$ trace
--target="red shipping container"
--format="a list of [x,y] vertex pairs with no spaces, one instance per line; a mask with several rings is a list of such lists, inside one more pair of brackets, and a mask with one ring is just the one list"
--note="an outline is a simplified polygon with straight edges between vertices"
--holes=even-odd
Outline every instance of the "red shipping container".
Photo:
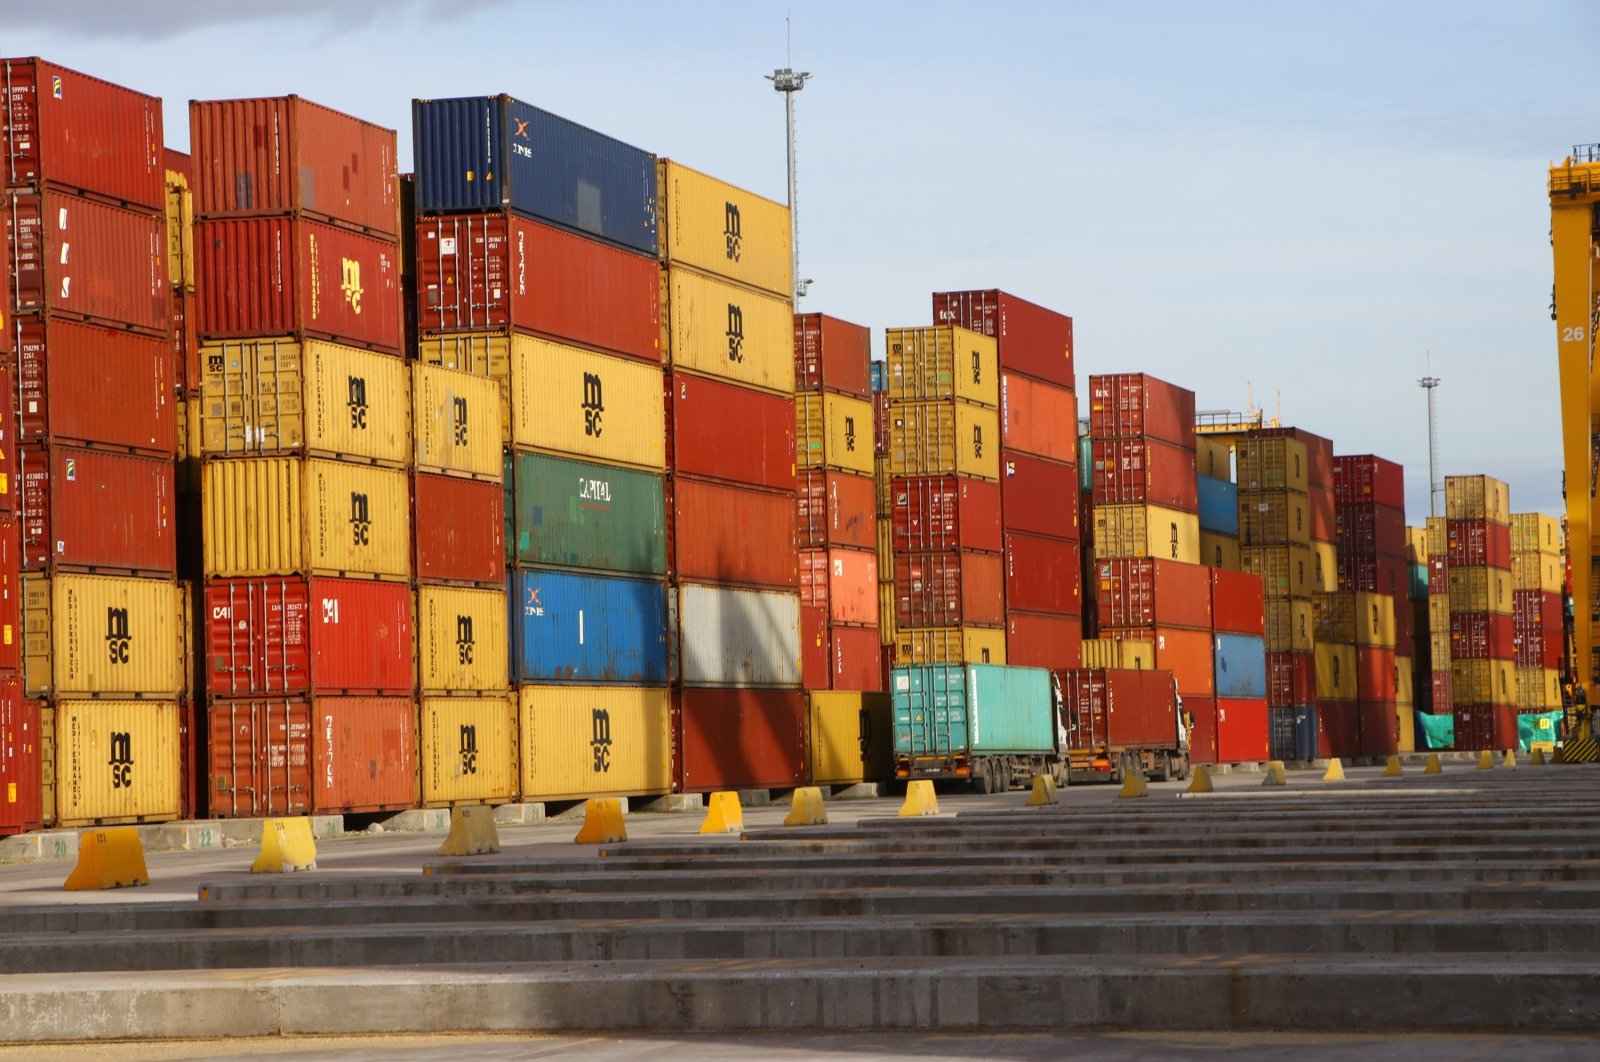
[[[0,402],[0,516],[10,516],[16,513],[20,491],[18,439],[19,434],[14,403],[8,399]],[[8,363],[0,360],[0,387],[5,389],[0,393],[10,397],[16,394],[14,374]],[[9,332],[6,328],[0,326],[0,332]]]
[[1307,477],[1311,488],[1323,488],[1328,494],[1331,507],[1334,484],[1334,462],[1333,445],[1330,440],[1300,428],[1290,427],[1269,427],[1256,430],[1255,437],[1266,439],[1281,438],[1294,439],[1305,445],[1307,450]]
[[417,704],[412,698],[360,697],[324,697],[312,701],[312,737],[314,776],[313,812],[327,814],[413,808],[420,802]]
[[837,690],[859,690],[865,692],[881,692],[886,688],[881,658],[881,646],[877,630],[872,628],[832,627],[830,631],[831,661],[830,688]]
[[129,328],[167,338],[170,308],[164,215],[140,213],[56,191],[13,194],[4,213],[12,280],[10,310],[15,313],[48,313]]
[[1313,485],[1308,491],[1307,503],[1310,538],[1315,542],[1337,542],[1338,533],[1336,505],[1331,487],[1322,487]]
[[903,627],[999,626],[1004,622],[1004,583],[1002,557],[998,554],[967,551],[945,551],[936,553],[895,554],[894,581],[897,625]]
[[1155,645],[1155,668],[1171,671],[1178,684],[1178,691],[1185,696],[1192,694],[1209,697],[1215,693],[1213,634],[1208,630],[1193,630],[1173,628],[1129,627],[1102,627],[1098,636],[1102,638],[1149,641]]
[[397,133],[294,96],[270,98],[189,101],[189,119],[192,150],[192,187],[197,217],[299,214],[395,238],[398,232],[397,163]]
[[795,388],[799,391],[834,391],[862,398],[870,396],[870,329],[820,313],[794,314]]
[[1416,657],[1416,644],[1410,618],[1410,611],[1405,601],[1396,601],[1396,621],[1395,650],[1396,656],[1407,657]]
[[0,678],[0,837],[38,829],[42,826],[42,744],[40,740],[40,702],[24,699],[22,681],[16,678]]
[[206,340],[304,335],[394,354],[404,353],[402,294],[397,244],[391,239],[380,239],[304,218],[273,217],[197,220],[194,235],[197,293],[197,333]]
[[1003,548],[999,484],[964,477],[937,476],[933,477],[893,477],[890,486],[893,530],[893,547],[896,552],[928,552],[955,549],[1000,552]]
[[329,578],[275,577],[264,579],[219,579],[206,582],[203,604],[207,692],[216,698],[287,693],[398,693],[411,691],[416,683],[411,589],[404,583]]
[[1189,719],[1188,741],[1190,762],[1196,764],[1214,764],[1218,762],[1217,717],[1216,699],[1194,696],[1185,696],[1182,700],[1182,706]]
[[196,744],[199,739],[194,700],[190,694],[180,694],[177,700],[179,774],[179,820],[194,820],[202,817],[198,802],[199,792],[199,780],[197,776],[199,756]]
[[1006,613],[1006,642],[1007,664],[1013,666],[1058,669],[1079,667],[1082,662],[1082,621],[1078,615],[1056,615],[1013,611]]
[[1459,751],[1494,751],[1519,747],[1515,707],[1506,705],[1459,706],[1453,710],[1455,735],[1454,748]]
[[1349,758],[1360,754],[1360,711],[1356,701],[1319,700],[1317,707],[1317,716],[1319,735],[1318,756],[1322,758]]
[[1212,569],[1204,566],[1149,558],[1125,558],[1099,561],[1095,566],[1097,616],[1102,627],[1176,627],[1211,631],[1213,627],[1212,593]]
[[1212,624],[1215,632],[1253,636],[1264,636],[1264,584],[1260,575],[1217,568],[1210,568],[1210,591]]
[[1405,503],[1403,467],[1397,463],[1372,455],[1335,455],[1333,470],[1333,483],[1337,502],[1342,505],[1364,503],[1404,510]]
[[1464,520],[1450,519],[1447,524],[1447,562],[1448,566],[1475,567],[1488,567],[1509,570],[1511,563],[1510,526],[1486,520]]
[[1003,446],[1011,450],[1062,461],[1076,460],[1078,422],[1076,397],[1070,388],[1036,381],[1015,373],[1003,372],[1000,379],[1000,416]]
[[776,490],[796,490],[796,426],[794,400],[728,383],[672,372],[668,378],[670,390],[667,431],[673,469],[678,473],[758,486]]
[[1315,654],[1302,652],[1268,652],[1266,656],[1269,706],[1278,707],[1287,707],[1299,705],[1314,705],[1317,699],[1315,689]]
[[505,578],[504,491],[502,484],[420,472],[414,478],[415,569],[419,584],[475,584],[503,587]]
[[1542,592],[1541,623],[1542,640],[1540,666],[1547,669],[1561,669],[1564,652],[1564,610],[1561,592]]
[[20,476],[22,483],[23,570],[42,571],[50,568],[150,575],[172,575],[176,566],[176,533],[174,519],[175,466],[174,460],[62,446],[44,450],[30,447],[20,449]]
[[1197,482],[1194,450],[1147,438],[1093,439],[1092,444],[1091,490],[1095,504],[1149,504],[1191,512],[1198,512]]
[[1144,437],[1170,443],[1194,452],[1195,397],[1192,391],[1167,383],[1145,373],[1123,373],[1090,376],[1090,436],[1095,439],[1128,438]]
[[1005,604],[1008,609],[1018,611],[1082,615],[1082,564],[1080,548],[1077,543],[1017,534],[1006,534],[1005,539]]
[[418,325],[423,331],[514,330],[539,333],[561,340],[659,364],[662,360],[659,305],[661,277],[658,261],[512,214],[476,214],[421,219],[417,225],[417,281]]
[[212,700],[205,711],[207,782],[202,788],[206,800],[205,814],[213,818],[250,818],[309,814],[313,805],[313,707],[306,699],[250,700]]
[[1351,591],[1388,594],[1403,600],[1409,598],[1409,564],[1400,557],[1365,554],[1346,554],[1341,549],[1337,561],[1336,576],[1338,588],[1343,591]]
[[797,534],[801,548],[843,546],[876,549],[876,494],[874,478],[837,471],[812,469],[800,471],[797,476]]
[[825,608],[830,625],[878,626],[878,570],[875,550],[834,549],[830,550],[800,550],[799,555],[799,591],[802,605]]
[[1359,745],[1360,754],[1369,757],[1384,757],[1399,754],[1399,736],[1398,707],[1393,697],[1386,701],[1370,701],[1363,699],[1358,707]]
[[164,202],[162,100],[35,58],[4,59],[5,75],[0,132],[6,166],[5,185],[14,188],[48,184],[159,212]]
[[1443,596],[1448,594],[1448,566],[1443,556],[1430,557],[1427,564],[1428,572],[1429,596]]
[[1461,660],[1500,660],[1515,659],[1515,624],[1511,615],[1484,612],[1451,612],[1450,617],[1451,658]]
[[801,671],[802,685],[807,689],[830,689],[830,647],[826,608],[801,604],[800,613]]
[[888,456],[890,452],[890,443],[891,421],[888,396],[886,392],[875,392],[872,397],[874,417],[874,456]]
[[801,691],[777,689],[714,689],[686,688],[676,693],[674,787],[677,792],[704,792],[727,789],[792,788],[805,783],[807,752],[806,699]]
[[1453,673],[1449,670],[1435,670],[1430,673],[1431,677],[1430,683],[1432,692],[1431,703],[1433,712],[1439,714],[1448,714],[1452,711],[1453,701]]
[[1021,373],[1075,391],[1072,318],[1002,291],[991,289],[940,293],[933,294],[933,321],[939,325],[955,325],[996,339],[1000,368],[1004,371]]
[[22,592],[20,575],[21,543],[20,524],[15,517],[0,518],[0,674],[19,674],[23,665],[23,645]]
[[1269,759],[1268,705],[1264,699],[1219,699],[1216,703],[1215,737],[1217,762],[1240,763],[1265,761]]
[[675,578],[724,585],[742,585],[792,590],[797,587],[798,562],[794,515],[794,495],[710,482],[674,474],[667,479],[671,500],[671,562]]
[[1006,530],[1070,541],[1080,541],[1078,468],[1075,463],[1054,461],[1005,449],[1001,455],[1001,494],[1003,521]]
[[195,329],[196,317],[195,296],[193,292],[174,289],[171,294],[171,345],[173,380],[176,391],[180,396],[192,392],[198,394],[201,384],[198,334]]
[[1406,550],[1406,529],[1403,509],[1370,503],[1338,503],[1335,512],[1336,540],[1341,555],[1381,555],[1404,559]]
[[16,319],[21,405],[21,442],[28,445],[51,442],[98,443],[139,452],[172,455],[177,450],[173,360],[171,346],[161,338],[66,319],[32,315]]
[[1056,672],[1062,695],[1063,722],[1070,749],[1114,753],[1127,749],[1172,748],[1177,744],[1177,699],[1174,695],[1173,675],[1164,670],[1086,669],[1064,669]]
[[1397,694],[1396,654],[1393,649],[1357,647],[1357,698],[1362,702],[1395,702]]

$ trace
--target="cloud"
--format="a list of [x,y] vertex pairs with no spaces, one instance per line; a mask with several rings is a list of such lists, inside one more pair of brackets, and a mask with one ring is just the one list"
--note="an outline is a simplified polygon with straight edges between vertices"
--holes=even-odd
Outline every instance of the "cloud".
[[189,32],[222,26],[266,23],[323,23],[351,29],[415,13],[425,22],[445,21],[508,5],[516,0],[164,0],[159,4],[113,0],[59,0],[55,3],[8,3],[5,18],[10,29],[32,28],[69,34],[82,38],[130,37],[157,40],[179,36]]

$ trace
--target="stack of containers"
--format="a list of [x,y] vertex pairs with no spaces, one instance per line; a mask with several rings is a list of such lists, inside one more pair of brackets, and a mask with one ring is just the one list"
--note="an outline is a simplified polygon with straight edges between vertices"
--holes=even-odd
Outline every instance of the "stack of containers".
[[[665,160],[659,170],[667,402],[669,549],[678,645],[675,721],[676,788],[687,793],[732,788],[785,788],[801,783],[806,770],[806,707],[801,685],[800,607],[796,523],[796,415],[789,213],[785,206]],[[865,432],[870,410],[863,399],[808,392],[806,407],[818,406],[822,432],[838,443],[836,458],[850,455],[845,438],[853,421]],[[832,588],[844,599],[847,585],[860,599],[840,609],[863,616],[876,584],[869,554],[861,553],[862,566]],[[867,472],[865,435],[856,469]]]
[[1148,640],[1154,644],[1155,668],[1172,671],[1198,733],[1215,733],[1215,649],[1212,618],[1210,569],[1200,564],[1193,393],[1144,373],[1090,376],[1091,493],[1095,549],[1094,596],[1100,639]]
[[794,315],[796,448],[798,456],[796,522],[798,542],[803,685],[807,689],[882,691],[882,648],[879,641],[879,585],[883,576],[878,567],[875,472],[875,425],[870,376],[870,334],[868,329],[821,314]]
[[1419,705],[1431,710],[1432,637],[1429,622],[1429,587],[1427,533],[1426,529],[1407,526],[1406,558],[1408,567],[1408,606],[1412,631],[1413,656],[1409,685],[1404,681],[1406,677],[1397,656],[1397,665],[1401,670],[1397,701],[1400,707],[1402,751],[1412,751],[1415,746],[1415,730],[1414,713]]
[[1196,434],[1197,491],[1201,562],[1214,567],[1238,571],[1240,566],[1238,487],[1234,481],[1230,445],[1225,438]]
[[[502,393],[503,493],[472,484],[418,478],[419,510],[424,489],[461,493],[454,518],[476,539],[504,519],[503,588],[508,595],[510,670],[515,693],[516,788],[525,799],[553,801],[665,793],[671,786],[664,413],[655,160],[647,153],[508,96],[413,101],[418,361],[494,379]],[[479,712],[499,734],[491,696],[470,697]],[[422,543],[437,536],[419,520],[419,576]],[[450,739],[449,723],[441,721],[440,746]]]
[[1419,679],[1419,687],[1425,689],[1426,696],[1420,699],[1433,715],[1454,716],[1452,657],[1452,604],[1449,590],[1448,537],[1448,520],[1443,517],[1429,517],[1425,522],[1425,537],[1428,590],[1428,621],[1430,671],[1425,686]]
[[896,666],[944,662],[1006,663],[1003,542],[1000,485],[997,352],[995,339],[955,325],[887,329],[886,334],[889,409]]
[[1560,669],[1563,641],[1561,536],[1558,519],[1536,513],[1512,514],[1511,541],[1513,592],[1513,631],[1516,672],[1516,702],[1519,712],[1549,712],[1563,708]]
[[1072,319],[1000,290],[976,290],[933,294],[933,321],[977,332],[995,340],[999,377],[1001,511],[1005,576],[1006,660],[1012,665],[1058,669],[1079,667],[1083,634],[1082,567],[1077,479],[1077,416]]
[[1394,634],[1395,620],[1394,599],[1388,594],[1347,591],[1315,594],[1317,691],[1322,740],[1320,755],[1337,757],[1386,756],[1398,751],[1398,736]]
[[1514,635],[1509,492],[1505,483],[1483,476],[1446,476],[1447,538],[1446,551],[1450,644],[1456,748],[1470,750],[1514,748],[1518,743]]
[[203,565],[203,631],[209,814],[220,817],[371,811],[416,806],[418,795],[412,576],[411,413],[398,268],[395,132],[292,97],[190,102],[201,401],[199,415]]
[[183,600],[177,584],[174,515],[176,429],[166,234],[161,102],[153,98],[32,58],[3,60],[7,270],[4,387],[21,416],[0,446],[0,707],[8,737],[33,732],[39,759],[25,809],[7,793],[0,817],[67,825],[175,819],[182,813],[184,755],[178,698],[184,687]]
[[[1396,716],[1401,690],[1410,694],[1413,648],[1404,504],[1403,468],[1398,464],[1372,455],[1343,455],[1335,457],[1335,478],[1338,590],[1386,596],[1389,603],[1376,606],[1392,616],[1392,640],[1387,646],[1375,641],[1373,633],[1366,629],[1357,642],[1360,754],[1371,758],[1398,753],[1402,728]],[[1371,627],[1369,610],[1363,605],[1364,627]]]
[[[1264,586],[1260,576],[1221,568],[1210,569],[1210,592],[1213,627],[1216,703],[1213,745],[1215,762],[1227,763],[1263,761],[1269,758],[1269,723],[1264,632]],[[1203,762],[1195,753],[1208,750],[1200,713],[1195,713],[1196,733],[1190,736],[1191,758]]]
[[1307,445],[1304,441],[1279,432],[1251,431],[1237,442],[1237,464],[1241,568],[1262,578],[1264,585],[1264,628],[1272,757],[1283,759],[1310,759],[1318,755],[1317,682],[1312,600],[1315,559],[1310,546]]
[[872,399],[874,414],[874,466],[876,553],[879,580],[878,601],[881,682],[887,688],[889,672],[894,665],[895,646],[894,543],[892,476],[889,453],[890,431],[886,361],[874,360],[871,364]]

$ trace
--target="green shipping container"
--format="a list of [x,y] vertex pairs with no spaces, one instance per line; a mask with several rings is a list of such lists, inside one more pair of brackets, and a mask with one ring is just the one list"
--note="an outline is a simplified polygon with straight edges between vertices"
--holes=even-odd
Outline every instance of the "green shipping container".
[[1057,724],[1051,674],[1047,669],[975,664],[927,664],[893,669],[891,676],[894,746],[897,761],[910,764],[913,777],[952,773],[960,763],[982,755],[1043,755],[1057,750]]
[[662,475],[534,453],[517,453],[515,459],[515,556],[518,564],[646,574],[666,572],[664,492]]

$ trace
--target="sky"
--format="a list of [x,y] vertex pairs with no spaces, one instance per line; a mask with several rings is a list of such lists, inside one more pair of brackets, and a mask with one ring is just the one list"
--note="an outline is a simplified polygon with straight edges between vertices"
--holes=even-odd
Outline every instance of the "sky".
[[1269,415],[1333,439],[1337,453],[1376,453],[1405,465],[1409,523],[1428,514],[1427,403],[1417,379],[1437,375],[1440,475],[1489,473],[1511,483],[1513,509],[1559,512],[1561,464],[1545,169],[1576,144],[1600,140],[1592,72],[1600,31],[1600,4],[1577,0],[1301,4],[1228,2],[889,3],[512,0],[0,0],[0,55],[36,55],[164,98],[168,146],[187,149],[187,100],[294,93],[395,129],[408,160],[411,99],[506,93],[778,200],[786,196],[783,100],[763,77],[785,64],[814,74],[796,101],[800,273],[814,282],[799,306],[869,325],[880,357],[883,328],[931,323],[931,291],[995,286],[1074,316],[1079,395],[1093,373],[1144,371],[1195,390],[1199,410],[1243,410],[1251,399]]

